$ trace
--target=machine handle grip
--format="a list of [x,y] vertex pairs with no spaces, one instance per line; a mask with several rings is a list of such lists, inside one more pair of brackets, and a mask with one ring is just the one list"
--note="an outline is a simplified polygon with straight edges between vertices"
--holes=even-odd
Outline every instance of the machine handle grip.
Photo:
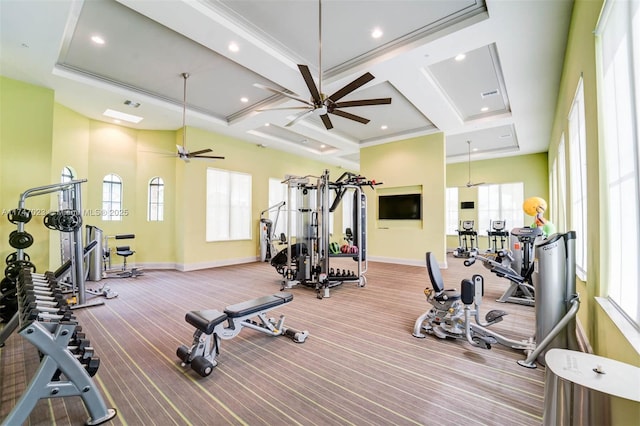
[[470,257],[472,258],[469,258],[464,261],[464,265],[468,267],[474,264],[476,260],[476,258],[474,257]]
[[133,239],[135,238],[135,234],[121,234],[119,235],[115,235],[114,238],[117,239]]

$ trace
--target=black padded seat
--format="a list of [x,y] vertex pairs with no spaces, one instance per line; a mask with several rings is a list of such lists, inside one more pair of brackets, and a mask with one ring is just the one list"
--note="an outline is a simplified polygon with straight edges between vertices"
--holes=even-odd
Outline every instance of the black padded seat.
[[444,290],[444,281],[441,274],[438,262],[435,256],[432,252],[426,252],[426,264],[429,277],[436,295],[434,300],[441,302],[449,300],[458,300],[462,297],[458,291],[452,289]]
[[127,257],[133,255],[135,252],[129,248],[131,247],[129,246],[119,246],[121,247],[116,247],[116,253],[117,255]]
[[[288,256],[288,248],[285,248],[276,254],[271,260],[271,265],[275,267],[279,266],[283,266],[287,264]],[[307,246],[303,243],[296,243],[291,245],[292,260],[301,255],[307,255]]]
[[226,319],[227,319],[227,314],[219,312],[218,310],[206,310],[202,311],[190,311],[185,316],[185,321],[208,335],[212,334],[215,327]]
[[289,302],[293,299],[293,295],[290,293],[280,293],[261,297],[251,300],[226,307],[224,313],[231,318],[241,317],[272,308]]

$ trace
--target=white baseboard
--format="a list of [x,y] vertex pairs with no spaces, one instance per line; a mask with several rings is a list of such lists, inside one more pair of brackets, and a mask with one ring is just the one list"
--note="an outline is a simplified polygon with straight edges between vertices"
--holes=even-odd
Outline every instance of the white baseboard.
[[176,265],[176,269],[180,271],[192,271],[212,268],[226,266],[242,264],[251,263],[259,261],[259,256],[253,257],[231,259],[228,259],[215,261],[203,262],[183,265]]
[[[426,267],[425,260],[404,259],[372,256],[370,256],[369,261],[375,262],[396,264],[403,265],[423,267]],[[446,261],[442,262],[438,262],[441,269],[447,269],[448,265]]]

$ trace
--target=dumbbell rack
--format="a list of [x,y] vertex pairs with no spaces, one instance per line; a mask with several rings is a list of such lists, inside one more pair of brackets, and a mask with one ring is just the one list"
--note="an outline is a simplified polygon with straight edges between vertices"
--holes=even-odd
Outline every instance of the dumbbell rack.
[[18,297],[18,333],[37,348],[41,356],[41,362],[25,391],[15,406],[1,424],[17,425],[25,422],[40,399],[62,397],[80,396],[90,416],[86,425],[98,425],[115,417],[117,410],[107,408],[102,396],[92,377],[97,372],[100,362],[89,342],[81,331],[82,329],[65,300],[52,273],[36,274],[24,268],[20,273],[17,285]]

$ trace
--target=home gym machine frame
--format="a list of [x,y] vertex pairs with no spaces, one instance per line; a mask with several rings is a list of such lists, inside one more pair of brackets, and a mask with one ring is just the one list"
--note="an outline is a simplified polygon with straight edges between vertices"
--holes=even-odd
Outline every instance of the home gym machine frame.
[[[75,296],[75,303],[70,305],[70,309],[76,309],[95,306],[104,304],[104,300],[98,299],[87,301],[86,295],[93,292],[86,288],[85,257],[93,251],[98,244],[92,243],[83,248],[82,229],[81,222],[70,234],[71,253],[70,258],[55,271],[54,275],[60,286],[65,287]],[[82,203],[81,186],[88,179],[80,179],[32,188],[25,191],[19,196],[18,209],[26,209],[26,199],[34,197],[61,192],[65,192],[65,199],[69,201],[69,209],[78,213],[80,223],[82,218]],[[0,347],[19,325],[18,312],[6,324],[0,332]],[[18,248],[15,255],[18,262],[24,262],[25,256],[25,250]],[[24,232],[25,223],[19,222],[17,226],[17,233]],[[66,275],[70,276],[70,283],[62,282]],[[108,296],[103,291],[94,294]],[[114,297],[112,292],[110,297]]]
[[[309,182],[310,176],[289,176],[282,182],[288,185],[286,205],[292,206],[292,191],[298,191],[297,210],[288,209],[286,264],[286,268],[277,266],[272,260],[272,265],[282,273],[283,277],[281,290],[289,289],[299,284],[315,288],[318,298],[330,297],[330,288],[340,285],[345,282],[356,282],[358,287],[363,287],[367,284],[365,275],[368,265],[366,250],[367,198],[361,186],[368,186],[372,188],[379,183],[348,172],[343,173],[337,181],[331,182],[329,178],[329,171],[325,170],[314,185]],[[358,252],[352,253],[331,253],[329,248],[330,240],[329,214],[335,210],[346,193],[353,191],[354,242]],[[330,257],[349,257],[356,261],[358,271],[354,274],[331,274]],[[296,243],[292,244],[291,231],[292,214],[298,214],[297,226],[299,231],[296,236]],[[311,203],[311,194],[315,194],[315,207]],[[335,191],[335,198],[331,201],[331,191]]]
[[549,239],[538,241],[535,249],[537,266],[534,275],[534,283],[539,300],[535,307],[536,327],[535,335],[526,340],[520,341],[511,339],[489,329],[488,327],[502,320],[506,312],[494,310],[487,313],[483,322],[480,318],[480,308],[483,292],[483,279],[481,275],[474,275],[471,280],[465,278],[461,284],[461,293],[454,290],[445,290],[436,259],[427,254],[427,264],[433,288],[425,288],[425,294],[432,308],[419,317],[414,324],[413,336],[420,338],[426,337],[424,331],[442,339],[451,338],[467,340],[471,345],[490,350],[492,344],[499,344],[515,349],[525,351],[526,359],[517,361],[519,365],[529,368],[536,368],[536,361],[544,365],[544,355],[548,349],[555,347],[574,349],[578,348],[575,332],[575,316],[579,308],[580,302],[576,289],[575,266],[575,232],[571,231],[565,234],[554,234]]
[[[136,252],[131,250],[129,246],[116,246],[113,251],[109,245],[109,239],[120,240],[135,239],[135,234],[120,234],[105,236],[99,228],[93,227],[92,231],[96,234],[95,239],[100,242],[100,247],[96,248],[95,255],[90,262],[90,276],[95,277],[97,282],[101,279],[114,278],[134,278],[145,273],[138,267],[133,267],[127,270],[127,263],[126,258]],[[112,252],[119,256],[123,256],[124,260],[121,268],[117,269],[112,268]]]
[[[261,216],[259,224],[260,226],[259,232],[260,238],[260,258],[261,262],[269,262],[275,255],[277,251],[275,248],[274,241],[285,242],[280,238],[276,238],[275,234],[279,217],[282,209],[286,204],[285,200],[278,203],[262,211],[260,215]],[[266,218],[264,214],[276,210],[276,215],[274,220],[272,220],[267,216]]]
[[[69,271],[74,292],[77,293],[77,303],[73,305],[73,308],[87,307],[102,304],[105,302],[97,299],[88,303],[86,299],[85,276],[86,278],[84,260],[85,256],[83,244],[82,227],[80,225],[70,233],[71,249],[71,254],[70,259],[71,263]],[[80,219],[82,218],[82,202],[81,185],[87,182],[87,178],[61,183],[42,186],[29,189],[22,193],[19,198],[18,209],[26,209],[26,199],[28,198],[60,192],[66,192],[65,197],[70,203],[69,209],[78,212]],[[24,249],[17,249],[16,255],[18,260],[24,260]],[[18,232],[24,232],[24,223],[18,223],[17,228]]]

